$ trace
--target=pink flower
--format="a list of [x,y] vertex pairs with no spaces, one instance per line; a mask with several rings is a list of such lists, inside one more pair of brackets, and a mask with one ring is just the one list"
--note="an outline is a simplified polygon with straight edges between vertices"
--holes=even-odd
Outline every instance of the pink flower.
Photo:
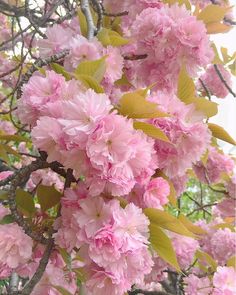
[[75,293],[77,289],[75,278],[72,276],[66,277],[64,272],[63,269],[57,267],[51,263],[48,263],[48,264],[44,273],[41,279],[37,284],[33,290],[31,294],[34,295],[50,294],[51,295],[60,295],[61,293],[55,288],[53,287],[57,286],[61,287],[65,289],[72,294],[76,294]]
[[177,258],[181,268],[184,269],[188,267],[193,261],[194,255],[199,245],[198,241],[197,241],[192,238],[179,235],[171,232],[171,234],[170,234],[174,249],[177,256]]
[[123,62],[123,58],[119,49],[114,47],[108,46],[108,47],[104,49],[103,53],[106,57],[105,61],[106,63],[106,71],[104,77],[106,83],[110,84],[114,87],[113,83],[117,80],[121,78],[122,76]]
[[205,165],[204,166],[201,162],[196,164],[194,167],[194,170],[198,178],[203,182],[218,183],[220,180],[223,173],[229,174],[233,172],[234,166],[235,165],[233,159],[232,159],[227,155],[225,155],[215,148],[211,147],[207,150],[209,151],[207,161]]
[[31,257],[32,251],[33,242],[31,238],[27,236],[19,226],[15,224],[8,224],[4,225],[0,225],[0,234],[1,238],[0,243],[0,263],[6,264],[9,268],[15,268],[21,263],[25,263]]
[[210,295],[212,290],[210,281],[208,277],[199,278],[195,275],[194,274],[190,274],[190,275],[184,278],[184,283],[188,285],[184,288],[186,295]]
[[168,203],[168,196],[170,192],[170,188],[168,182],[164,179],[162,177],[158,177],[151,180],[148,184],[145,190],[143,197],[146,207],[155,208],[163,208],[161,207]]
[[[206,71],[200,78],[202,80],[206,87],[212,95],[214,95],[219,98],[224,98],[228,95],[229,91],[228,90],[222,82],[214,66],[215,65],[212,65],[208,67]],[[232,85],[231,74],[222,66],[224,65],[217,65],[217,67],[223,78],[226,82],[229,87],[233,86]],[[200,82],[197,84],[199,85],[199,89],[204,92],[204,88],[203,90]]]
[[0,126],[1,132],[5,132],[7,134],[11,135],[16,133],[16,129],[13,124],[9,121],[1,120],[0,122]]
[[202,123],[187,124],[182,121],[178,120],[174,118],[160,118],[153,120],[153,124],[164,132],[170,141],[170,143],[165,142],[160,140],[156,140],[155,148],[157,153],[158,161],[160,168],[162,168],[167,175],[172,178],[178,176],[182,176],[188,168],[192,167],[192,164],[199,160],[201,156],[209,145],[211,136],[209,131],[206,125]]
[[68,45],[70,51],[69,55],[65,58],[64,67],[65,65],[66,70],[72,71],[74,69],[78,66],[80,62],[88,60],[94,60],[99,59],[102,55],[102,46],[100,42],[95,38],[91,40],[86,39],[86,38],[81,35],[75,35],[77,36],[72,38]]
[[127,284],[125,280],[118,280],[114,274],[110,273],[98,268],[93,270],[93,274],[91,276],[86,282],[86,286],[87,290],[86,294],[91,295],[95,294],[98,295],[111,295],[109,294],[118,295],[123,295],[129,288],[129,284],[127,287]]
[[114,229],[116,238],[122,241],[121,247],[123,251],[134,250],[139,248],[142,243],[148,244],[148,229],[149,221],[147,217],[143,214],[141,209],[134,205],[135,204],[130,203],[123,209],[117,210],[113,212],[114,224]]
[[217,267],[217,271],[215,273],[213,277],[213,281],[214,289],[212,294],[215,295],[235,295],[236,289],[236,273],[233,267]]
[[35,124],[41,113],[46,107],[47,104],[58,100],[61,98],[61,94],[66,83],[64,77],[61,75],[57,74],[53,71],[46,71],[46,77],[42,77],[38,75],[35,75],[31,77],[27,84],[24,84],[23,88],[23,92],[22,96],[18,102],[18,106],[17,113],[21,122],[26,124],[35,125]]
[[[156,87],[159,89],[171,89],[176,88],[177,78],[183,59],[190,75],[195,74],[200,66],[205,66],[211,61],[213,54],[204,24],[197,20],[195,16],[191,16],[187,9],[183,6],[179,7],[177,4],[171,6],[165,5],[161,8],[148,8],[143,10],[136,18],[131,27],[131,35],[136,41],[138,54],[148,54],[147,58],[135,64],[135,72],[141,76],[143,85],[149,85],[157,81]],[[168,58],[168,63],[165,62]]]
[[59,161],[59,162],[62,160],[61,151],[69,149],[68,148],[66,140],[66,136],[62,129],[62,125],[57,121],[59,120],[49,117],[41,117],[37,122],[37,124],[33,129],[31,133],[33,142],[37,148],[43,151],[46,151],[48,155],[48,159],[47,157],[48,162]]
[[116,262],[121,256],[120,246],[121,242],[115,235],[114,229],[113,229],[112,225],[107,224],[99,230],[96,233],[92,241],[89,246],[89,255],[92,260],[101,267],[108,267],[112,262]]
[[9,176],[13,174],[13,171],[4,171],[0,172],[0,180],[4,180],[5,179]]
[[68,44],[69,42],[72,38],[72,34],[71,30],[65,28],[64,29],[62,25],[55,24],[51,27],[47,27],[46,34],[47,38],[45,39],[39,39],[37,43],[38,47],[39,45],[40,55],[43,57],[48,57],[52,55],[56,54],[68,48]]
[[12,273],[12,269],[6,264],[0,263],[0,278],[1,280],[4,279],[8,278],[11,274]]
[[211,246],[213,257],[218,261],[220,265],[224,265],[230,257],[234,255],[235,254],[236,246],[236,233],[231,231],[228,227],[223,229],[219,229],[212,235],[210,243],[211,243]]
[[112,204],[105,204],[102,198],[98,197],[91,197],[83,200],[81,200],[80,205],[81,209],[77,211],[74,215],[77,222],[80,228],[84,230],[85,233],[87,238],[89,238],[93,237],[96,232],[102,227],[110,221],[112,217],[111,214],[111,208]]
[[[84,93],[78,95],[72,100],[66,101],[62,103],[62,117],[59,121],[64,127],[64,132],[73,138],[78,137],[77,143],[81,141],[81,146],[85,145],[87,137],[95,128],[98,121],[108,115],[112,107],[109,98],[104,94],[99,94],[95,93],[91,88]],[[82,140],[78,139],[82,136]]]
[[236,200],[232,198],[226,198],[222,200],[222,201],[218,203],[214,209],[214,215],[216,210],[216,215],[219,215],[221,218],[232,217],[236,216]]
[[100,188],[96,184],[96,194],[97,194],[105,190],[113,195],[122,195],[127,194],[130,192],[136,181],[139,182],[149,178],[153,174],[156,167],[156,162],[153,161],[154,157],[153,141],[141,132],[133,130],[132,121],[113,113],[108,115],[98,123],[97,127],[93,133],[89,136],[87,144],[87,154],[91,162],[91,164],[99,173],[89,181],[90,183],[95,179]]

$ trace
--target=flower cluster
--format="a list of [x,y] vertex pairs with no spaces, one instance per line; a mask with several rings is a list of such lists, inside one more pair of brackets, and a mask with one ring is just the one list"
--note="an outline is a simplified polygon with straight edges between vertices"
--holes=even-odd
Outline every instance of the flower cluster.
[[[55,240],[58,245],[70,251],[75,247],[80,248],[79,254],[85,266],[87,276],[86,287],[91,294],[104,294],[114,294],[121,295],[135,283],[142,283],[144,276],[150,272],[153,264],[150,253],[148,249],[148,229],[149,221],[138,207],[132,204],[127,205],[124,209],[120,207],[119,201],[114,200],[105,202],[101,197],[88,197],[85,189],[83,192],[77,188],[73,190],[68,189],[63,199],[62,216],[56,221],[55,228],[61,224],[58,231],[55,235]],[[106,290],[110,290],[110,293]]]
[[178,75],[182,62],[184,61],[190,75],[195,75],[198,68],[202,66],[206,66],[211,60],[213,56],[210,46],[209,40],[206,34],[206,29],[203,23],[196,20],[196,17],[190,15],[183,5],[181,8],[177,4],[170,7],[166,6],[160,8],[148,8],[143,10],[136,18],[131,28],[132,36],[136,40],[137,52],[140,54],[147,54],[147,58],[135,65],[135,70],[138,74],[137,77],[143,77],[137,82],[141,84],[144,82],[147,85],[157,82],[156,86],[160,89],[166,88],[170,90],[175,89]]

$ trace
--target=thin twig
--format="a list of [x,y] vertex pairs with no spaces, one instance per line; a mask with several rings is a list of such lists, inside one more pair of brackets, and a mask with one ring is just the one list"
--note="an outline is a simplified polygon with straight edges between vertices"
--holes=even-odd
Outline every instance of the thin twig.
[[235,97],[236,97],[236,95],[229,85],[227,83],[221,73],[217,65],[215,63],[214,66],[215,70],[219,77],[222,82],[229,92]]

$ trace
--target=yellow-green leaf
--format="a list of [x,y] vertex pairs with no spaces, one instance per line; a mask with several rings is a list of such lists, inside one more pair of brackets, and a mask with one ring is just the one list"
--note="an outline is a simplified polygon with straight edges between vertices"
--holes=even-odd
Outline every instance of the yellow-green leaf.
[[197,258],[204,264],[206,263],[207,264],[211,267],[213,271],[215,271],[217,267],[217,262],[207,253],[203,251],[197,250],[195,254],[196,258]]
[[119,108],[119,113],[130,118],[138,118],[142,119],[146,118],[167,117],[169,117],[169,115],[159,110],[158,109],[156,104],[148,101],[144,98],[146,97],[142,95],[141,94],[140,90],[137,90],[137,91],[129,93],[124,94],[120,100],[119,103],[120,107]]
[[46,211],[48,209],[53,207],[59,203],[61,198],[62,194],[53,187],[55,186],[49,186],[39,185],[37,189],[37,195],[39,203],[41,207],[42,211]]
[[151,124],[143,122],[135,121],[133,124],[134,128],[137,129],[141,130],[146,134],[151,137],[157,139],[170,143],[169,139],[168,138],[165,134],[160,128],[156,127]]
[[77,80],[79,80],[88,88],[90,88],[94,90],[95,92],[100,93],[104,93],[104,89],[103,88],[93,77],[87,75],[77,74],[75,76]]
[[8,192],[3,190],[0,190],[0,200],[4,200],[8,198]]
[[151,208],[147,208],[143,210],[145,214],[149,219],[150,221],[160,227],[182,235],[191,237],[195,238],[196,236],[191,232],[175,217],[164,211],[157,209]]
[[4,147],[7,153],[9,154],[13,154],[14,156],[21,157],[21,155],[15,150],[11,147],[6,144],[5,146],[4,144]]
[[81,32],[84,37],[88,36],[87,35],[87,22],[85,17],[82,11],[81,12],[81,8],[80,10],[79,8],[77,13],[79,21],[80,27]]
[[192,9],[191,8],[191,5],[189,1],[187,0],[164,0],[163,2],[168,4],[171,5],[175,4],[176,3],[180,6],[185,5],[188,10]]
[[54,288],[63,295],[72,295],[72,293],[71,293],[64,288],[60,286],[56,286],[52,285],[53,287]]
[[212,34],[225,33],[231,30],[232,28],[232,27],[219,22],[215,22],[217,23],[210,23],[206,25],[207,31],[208,34]]
[[34,201],[33,196],[29,193],[20,188],[19,187],[16,191],[16,198],[15,198],[17,206],[21,209],[23,213],[31,215],[36,211]]
[[[194,103],[196,110],[201,111],[205,116],[209,118],[210,117],[215,116],[218,112],[218,104],[212,101],[210,101],[202,97],[193,97],[189,99],[189,103]],[[187,101],[186,103],[188,104]]]
[[5,145],[1,144],[0,145],[0,159],[1,159],[6,162],[8,162],[9,158],[8,159],[8,155],[5,148]]
[[225,15],[230,9],[231,8],[223,6],[217,5],[216,5],[213,4],[209,5],[201,11],[197,17],[198,20],[202,20],[205,24],[213,23],[222,21]]
[[71,79],[71,77],[70,73],[67,72],[64,68],[64,67],[56,63],[51,63],[50,65],[51,67],[56,73],[61,74],[64,76],[67,81]]
[[194,97],[195,93],[195,86],[193,81],[189,76],[188,74],[185,66],[182,66],[182,67],[179,74],[178,81],[178,88],[177,92],[178,98],[184,102],[188,101],[190,97],[191,98]]
[[132,85],[128,80],[126,75],[124,73],[121,78],[119,80],[115,81],[115,85],[120,86],[132,86]]
[[9,224],[14,222],[15,221],[12,215],[8,214],[10,215],[6,215],[1,219],[0,220],[0,224]]
[[97,35],[98,40],[105,46],[109,46],[110,45],[114,47],[116,47],[128,44],[129,42],[130,41],[124,38],[118,33],[115,31],[105,28],[101,29]]
[[214,64],[223,64],[225,63],[221,60],[219,55],[218,52],[216,45],[213,43],[212,42],[211,46],[215,54],[214,60],[211,62]]
[[227,261],[227,264],[225,264],[229,267],[233,267],[236,268],[236,256],[234,256],[230,257]]
[[236,60],[234,60],[234,62],[227,67],[230,69],[230,70],[232,74],[232,75],[236,76]]
[[163,230],[155,224],[151,223],[149,227],[150,231],[150,239],[149,239],[153,248],[157,253],[160,257],[172,266],[178,271],[180,271],[180,269],[176,256],[175,252],[172,245],[171,241],[167,235],[165,234]]
[[99,83],[101,82],[104,76],[106,69],[106,60],[105,62],[106,56],[103,57],[97,60],[91,61],[84,61],[79,64],[74,73],[76,75],[84,75],[92,77]]
[[0,140],[12,141],[17,142],[23,142],[21,141],[26,142],[30,140],[24,137],[19,135],[15,135],[1,134],[0,136]]
[[194,234],[199,235],[205,234],[208,233],[199,226],[194,225],[187,217],[182,214],[181,213],[178,217],[178,218],[184,225],[188,230]]
[[217,125],[217,124],[212,123],[208,123],[208,127],[211,131],[213,136],[219,139],[229,143],[233,145],[236,145],[236,141],[229,135],[227,131],[225,131],[222,127]]

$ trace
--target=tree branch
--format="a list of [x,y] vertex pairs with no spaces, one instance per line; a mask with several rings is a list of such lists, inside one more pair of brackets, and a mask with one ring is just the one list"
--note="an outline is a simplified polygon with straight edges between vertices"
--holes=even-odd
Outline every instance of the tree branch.
[[229,92],[235,97],[236,97],[236,95],[229,85],[227,83],[221,73],[217,65],[215,63],[214,66],[215,70],[219,77],[222,82]]
[[87,23],[87,39],[90,40],[94,37],[97,31],[97,30],[94,24],[92,15],[90,9],[89,4],[89,0],[80,0],[80,4],[81,8],[82,11],[85,16]]
[[35,273],[29,282],[28,282],[20,293],[22,295],[27,295],[31,294],[32,291],[38,282],[39,282],[43,275],[47,265],[52,251],[54,246],[54,241],[51,237],[48,241],[45,251],[41,259],[38,267]]

